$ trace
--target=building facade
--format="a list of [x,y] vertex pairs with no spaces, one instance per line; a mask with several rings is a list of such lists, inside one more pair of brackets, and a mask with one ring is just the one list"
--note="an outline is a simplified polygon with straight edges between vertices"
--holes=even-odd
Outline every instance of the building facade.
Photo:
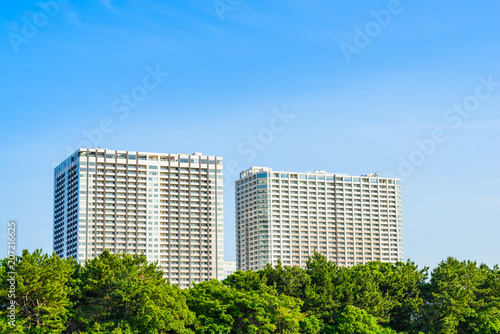
[[222,158],[199,153],[187,154],[172,154],[109,150],[105,149],[80,149],[55,168],[54,181],[54,250],[60,257],[72,257],[81,262],[96,257],[106,248],[112,253],[144,253],[150,262],[158,262],[170,282],[184,288],[194,283],[224,276],[223,233],[223,189]]
[[340,266],[351,266],[372,261],[396,262],[403,261],[403,237],[400,179],[379,177],[375,174],[356,176],[328,173],[324,171],[302,173],[273,171],[270,167],[253,167],[240,173],[240,178],[236,182],[236,228],[237,268],[241,270],[256,270],[264,268],[267,263],[275,265],[279,258],[284,265],[305,267],[308,257],[317,251]]
[[222,279],[220,280],[222,280],[233,274],[237,271],[236,266],[236,261],[224,261],[224,275]]

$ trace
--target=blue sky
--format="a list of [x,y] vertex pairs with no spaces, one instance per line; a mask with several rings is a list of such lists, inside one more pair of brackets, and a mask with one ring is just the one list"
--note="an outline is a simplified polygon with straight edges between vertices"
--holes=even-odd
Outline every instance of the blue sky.
[[[81,144],[89,133],[98,146],[113,149],[176,153],[201,152],[222,157],[240,170],[254,165],[294,171],[323,170],[360,175],[377,171],[381,176],[402,176],[405,256],[420,265],[434,266],[448,255],[494,265],[499,263],[500,207],[500,26],[498,1],[484,1],[479,5],[465,1],[386,1],[346,2],[293,0],[257,1],[216,0],[163,2],[159,1],[41,1],[45,10],[36,1],[19,1],[2,4],[0,43],[0,134],[0,222],[19,221],[19,248],[52,250],[53,167]],[[225,187],[225,259],[235,260],[234,219],[234,177],[227,177]],[[125,118],[112,103],[135,93],[138,99]],[[291,114],[286,125],[269,137],[270,122],[277,112]],[[164,73],[155,88],[145,91],[143,81],[150,70]],[[246,153],[253,136],[260,141],[254,157]],[[95,134],[101,122],[112,124],[108,133]],[[0,256],[6,255],[5,234],[2,230]]]

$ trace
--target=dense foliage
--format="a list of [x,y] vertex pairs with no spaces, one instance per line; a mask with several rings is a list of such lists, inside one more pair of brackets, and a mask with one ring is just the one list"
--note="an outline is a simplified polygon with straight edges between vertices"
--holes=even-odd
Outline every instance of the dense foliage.
[[483,264],[449,258],[429,273],[428,268],[420,269],[412,262],[394,264],[377,262],[347,268],[337,266],[316,252],[309,260],[306,268],[276,266],[257,271],[237,272],[221,282],[213,280],[196,284],[190,289],[182,290],[167,283],[157,265],[148,263],[144,255],[114,255],[106,251],[83,266],[70,259],[62,259],[55,255],[50,256],[38,250],[32,253],[25,251],[15,260],[15,325],[9,324],[12,265],[6,258],[0,264],[0,333],[160,334],[165,333],[292,333],[365,334],[418,333],[500,333],[500,271],[497,265],[491,269]]

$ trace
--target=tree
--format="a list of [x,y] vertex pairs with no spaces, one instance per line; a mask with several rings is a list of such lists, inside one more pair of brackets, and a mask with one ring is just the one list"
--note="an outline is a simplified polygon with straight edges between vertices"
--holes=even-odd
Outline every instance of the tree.
[[225,284],[239,290],[244,290],[248,291],[253,290],[260,290],[264,286],[266,286],[266,278],[259,275],[259,272],[249,271],[237,271],[226,278],[224,281]]
[[190,289],[184,291],[186,298],[186,302],[190,310],[196,314],[195,328],[197,333],[210,333],[221,334],[230,333],[234,323],[234,319],[230,309],[232,307],[235,296],[234,291],[216,280],[196,284]]
[[311,284],[311,279],[305,270],[297,266],[289,267],[283,267],[279,259],[277,266],[273,268],[271,264],[266,265],[265,269],[259,271],[260,276],[264,278],[267,285],[274,286],[278,293],[302,299],[304,298],[306,287]]
[[[487,292],[485,284],[489,272],[485,266],[478,268],[475,261],[459,261],[451,257],[443,261],[433,270],[430,283],[424,286],[424,292],[425,302],[422,309],[420,319],[423,331],[434,333],[472,333],[480,328],[482,324],[477,325],[477,320],[486,321],[485,317],[488,318],[495,317],[497,313],[495,302],[499,297],[493,298],[490,307],[484,308],[485,296],[478,297]],[[495,321],[491,319],[490,331],[496,327]]]
[[374,317],[364,310],[351,305],[347,305],[337,320],[337,325],[334,329],[335,334],[397,334],[398,332],[389,327],[382,327],[378,325],[375,317]]
[[357,265],[351,268],[339,267],[332,263],[327,261],[326,257],[318,253],[314,253],[307,263],[306,270],[296,267],[282,267],[280,261],[275,268],[269,265],[258,273],[266,279],[267,284],[275,287],[278,292],[293,296],[302,299],[304,303],[302,309],[305,315],[316,317],[322,321],[323,332],[332,331],[341,313],[349,305],[358,307],[374,317],[377,322],[387,324],[397,330],[416,330],[414,320],[422,303],[422,299],[420,295],[420,284],[427,278],[427,268],[421,270],[412,262],[392,264],[392,263],[373,262],[363,265]]
[[343,306],[353,305],[364,310],[371,315],[378,321],[383,322],[388,322],[389,318],[389,313],[391,309],[391,299],[387,298],[380,289],[380,285],[384,280],[384,275],[380,269],[380,262],[371,262],[365,265],[358,265],[353,267],[348,270],[348,279],[343,291],[344,291]]
[[480,333],[487,334],[500,333],[500,271],[497,265],[492,269],[488,268],[484,263],[475,270],[481,274],[479,274],[481,282],[476,287],[474,293],[474,302],[470,304],[474,310],[471,315],[465,319],[463,323],[458,325],[457,332],[470,333]]
[[[427,268],[420,270],[412,261],[393,263],[372,262],[348,268],[337,266],[318,253],[309,258],[306,269],[269,265],[261,271],[237,272],[222,282],[215,280],[203,282],[183,291],[164,280],[162,270],[155,264],[149,263],[144,255],[112,255],[108,250],[81,266],[72,259],[62,259],[54,254],[50,256],[38,250],[32,253],[26,251],[11,264],[5,258],[0,264],[0,333],[22,333],[31,334],[54,333],[105,334],[160,334],[167,333],[268,334],[273,333],[374,334],[416,333],[420,330],[430,334],[489,334],[500,333],[500,270],[498,266],[492,268],[469,261],[460,262],[450,257],[431,272],[431,280],[427,279]],[[16,327],[9,325],[6,316],[12,299],[16,303]],[[10,297],[12,272],[16,272],[15,298]]]
[[350,268],[349,272],[350,276],[348,286],[344,289],[346,296],[344,306],[351,304],[363,309],[376,318],[379,323],[388,324],[394,329],[402,331],[410,331],[415,329],[414,319],[418,314],[419,308],[423,301],[420,295],[420,285],[424,282],[427,277],[427,267],[420,271],[414,263],[409,261],[405,264],[401,262],[395,264],[384,262],[375,261],[362,265],[358,265]]
[[312,315],[321,320],[324,326],[332,326],[342,310],[342,302],[344,289],[348,276],[348,269],[343,267],[337,267],[334,263],[327,261],[326,257],[316,252],[307,260],[306,272],[310,279],[310,283],[305,286],[303,299],[304,305],[302,309],[307,315]]
[[413,332],[417,330],[417,325],[415,321],[418,315],[423,302],[422,294],[420,289],[428,278],[428,267],[421,270],[412,262],[408,260],[406,263],[398,262],[394,265],[385,262],[380,269],[384,275],[384,281],[379,284],[379,288],[387,299],[388,297],[391,301],[390,319],[388,325],[392,328],[398,331],[404,331]]
[[[16,321],[18,328],[11,333],[48,333],[60,333],[65,330],[67,321],[72,307],[70,296],[73,292],[72,282],[72,275],[77,265],[73,259],[62,259],[54,253],[51,257],[38,249],[31,254],[25,249],[21,256],[16,259],[15,269],[16,289]],[[5,319],[7,311],[5,307],[8,297],[8,289],[10,285],[7,273],[14,271],[9,268],[8,259],[3,259],[0,281],[0,308],[1,317]]]
[[339,324],[336,327],[338,334],[375,334],[379,333],[380,329],[375,318],[369,314],[364,310],[353,306],[349,304],[343,311],[340,315],[336,322]]
[[100,256],[87,262],[80,272],[79,286],[80,294],[76,310],[77,327],[83,330],[93,327],[96,323],[105,324],[112,329],[118,328],[128,325],[131,330],[136,330],[141,333],[185,333],[190,332],[187,328],[194,320],[193,315],[186,306],[184,294],[178,288],[170,285],[163,277],[163,271],[155,264],[149,263],[144,255],[113,255],[106,249]]
[[87,329],[87,331],[83,332],[78,332],[78,334],[140,334],[139,332],[131,329],[129,324],[125,323],[121,323],[117,326],[113,323],[105,323],[101,324],[99,323],[95,323],[92,327]]
[[185,292],[189,308],[196,313],[197,321],[195,329],[199,333],[238,333],[258,334],[273,333],[300,333],[300,323],[304,318],[300,311],[301,300],[284,295],[278,295],[274,289],[265,285],[260,285],[260,289],[250,289],[242,283],[249,282],[252,288],[256,287],[256,282],[260,282],[254,272],[238,272],[227,279],[225,284],[215,280],[200,283]]
[[320,333],[321,330],[323,326],[321,320],[316,317],[317,316],[311,315],[310,316],[304,317],[304,318],[300,323],[300,333],[315,334]]

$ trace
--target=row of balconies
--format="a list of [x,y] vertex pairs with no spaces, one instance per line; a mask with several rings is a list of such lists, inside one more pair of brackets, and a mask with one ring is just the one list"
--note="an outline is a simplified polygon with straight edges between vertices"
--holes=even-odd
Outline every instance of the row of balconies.
[[[312,199],[304,198],[294,198],[294,200],[285,199],[278,197],[268,202],[263,204],[263,208],[273,206],[273,208],[295,208],[297,209],[313,207],[334,207],[339,209],[350,208],[371,208],[377,206],[386,207],[390,205],[391,209],[396,208],[396,199],[384,199],[376,198],[366,199],[362,201],[360,200],[356,200],[347,202],[341,199],[335,199],[316,198]],[[250,199],[246,200],[236,201],[236,207],[241,210],[245,208],[255,209],[262,205],[255,199]]]
[[[114,249],[116,244],[116,248],[121,250],[126,248],[127,244],[122,244],[106,243],[104,246],[103,243],[95,243],[92,248],[91,248],[86,251],[89,253],[96,253],[98,254],[103,252],[105,248],[110,250],[110,251]],[[146,246],[146,244],[138,244],[130,243],[128,246],[129,248],[132,247],[136,248],[140,250],[145,250]]]
[[349,189],[345,189],[323,188],[301,188],[293,187],[287,188],[287,187],[265,186],[260,186],[259,186],[248,189],[241,191],[237,191],[236,196],[238,198],[244,198],[248,196],[251,196],[257,192],[258,190],[265,189],[270,193],[275,194],[305,194],[323,195],[327,194],[333,196],[337,195],[338,196],[344,194],[342,193],[350,194],[354,193],[377,194],[385,195],[389,194],[393,194],[395,195],[400,193],[400,191],[396,191],[392,189]]

